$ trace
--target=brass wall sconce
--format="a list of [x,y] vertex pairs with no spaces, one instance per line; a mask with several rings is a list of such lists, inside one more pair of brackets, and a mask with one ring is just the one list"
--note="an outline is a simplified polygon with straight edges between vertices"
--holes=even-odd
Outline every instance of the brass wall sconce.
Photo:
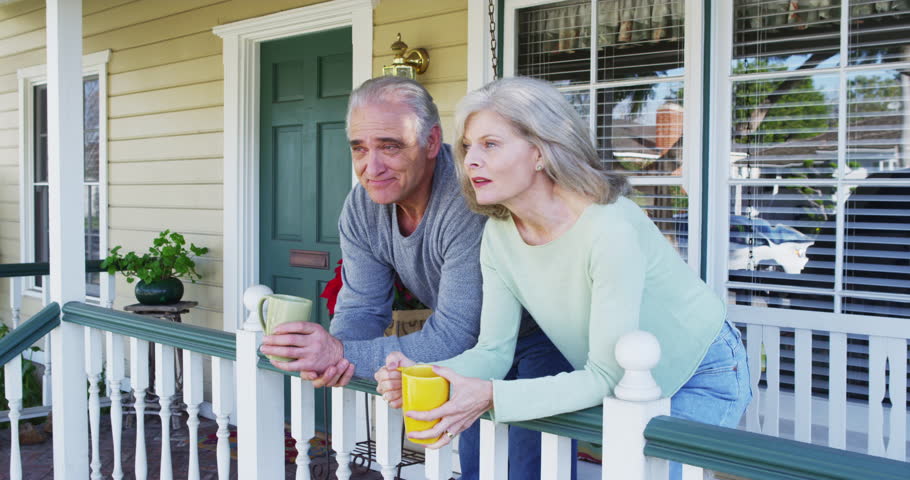
[[416,81],[417,74],[422,74],[427,70],[429,63],[429,56],[425,49],[421,48],[408,49],[408,45],[401,40],[401,34],[398,32],[397,39],[391,46],[391,48],[395,54],[391,65],[387,65],[383,66],[383,76],[402,76]]

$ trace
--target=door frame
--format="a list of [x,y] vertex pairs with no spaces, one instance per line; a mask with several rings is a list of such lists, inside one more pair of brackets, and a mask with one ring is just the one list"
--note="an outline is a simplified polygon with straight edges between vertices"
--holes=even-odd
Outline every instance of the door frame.
[[334,0],[214,27],[213,33],[223,39],[224,90],[223,233],[223,330],[230,331],[241,329],[245,319],[242,303],[244,289],[259,283],[259,79],[260,43],[267,41],[343,27],[352,27],[352,85],[357,86],[372,77],[373,10],[380,0]]

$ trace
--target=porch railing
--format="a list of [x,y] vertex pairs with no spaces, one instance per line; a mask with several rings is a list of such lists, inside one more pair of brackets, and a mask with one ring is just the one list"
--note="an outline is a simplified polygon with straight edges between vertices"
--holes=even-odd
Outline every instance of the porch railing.
[[[228,418],[237,404],[238,478],[284,478],[284,372],[273,369],[257,352],[262,333],[257,322],[248,322],[237,334],[156,320],[72,301],[62,308],[62,322],[85,327],[84,338],[67,340],[86,343],[86,378],[96,379],[106,358],[107,379],[113,391],[125,377],[126,348],[128,343],[130,386],[139,399],[148,387],[148,347],[156,348],[156,390],[160,397],[162,425],[167,425],[170,397],[174,392],[174,348],[184,349],[184,401],[188,405],[190,438],[190,478],[198,478],[196,420],[203,393],[203,357],[211,357],[212,408],[218,422],[218,478],[229,478]],[[644,357],[619,359],[627,371],[627,388],[604,400],[606,406],[518,424],[544,433],[542,450],[544,478],[564,478],[571,467],[570,438],[604,444],[603,478],[633,479],[664,478],[668,460],[683,461],[685,478],[702,478],[704,468],[756,478],[856,478],[855,472],[862,472],[861,479],[910,478],[910,464],[747,432],[710,427],[660,416],[670,413],[668,400],[655,398],[648,370],[657,363],[657,354],[636,343],[632,351],[646,351]],[[355,444],[358,418],[355,412],[357,392],[375,393],[371,382],[354,382],[346,389],[332,389],[332,445],[339,465],[338,478],[350,478],[349,461]],[[315,434],[315,394],[311,384],[291,376],[292,419],[291,432],[298,445],[296,478],[309,478],[307,440]],[[400,454],[401,411],[389,408],[381,398],[375,398],[376,459],[384,478],[393,478]],[[481,438],[481,468],[485,478],[505,478],[508,426],[483,420]],[[0,342],[0,354],[12,358],[54,320],[52,306],[22,325],[23,331]],[[99,428],[100,408],[97,387],[90,389],[91,477],[100,477]],[[451,449],[427,451],[424,476],[431,479],[449,478],[453,472]],[[122,478],[120,447],[122,409],[116,394],[111,400],[114,478]],[[142,412],[137,410],[136,478],[146,478],[148,470]],[[167,427],[162,428],[160,478],[171,478],[173,470]],[[7,370],[7,391],[15,393],[17,374]],[[22,478],[11,463],[11,478]],[[65,396],[86,394],[82,391],[65,392]],[[250,297],[246,303],[255,304],[258,299]],[[58,478],[71,478],[58,472]]]

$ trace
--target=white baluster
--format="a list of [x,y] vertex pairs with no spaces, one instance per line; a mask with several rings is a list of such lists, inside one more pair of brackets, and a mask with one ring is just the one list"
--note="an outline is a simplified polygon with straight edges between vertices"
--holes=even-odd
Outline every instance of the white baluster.
[[10,423],[11,446],[10,451],[10,467],[9,465],[10,478],[14,480],[21,480],[22,473],[19,432],[19,420],[21,416],[22,398],[22,359],[21,355],[17,355],[4,366],[4,370],[5,376],[4,381],[5,393],[9,408],[8,416]]
[[571,456],[571,438],[548,433],[541,433],[541,478],[555,480],[569,478],[571,474],[572,463],[575,461]]
[[649,421],[657,415],[670,415],[670,398],[660,398],[662,392],[649,372],[658,364],[660,357],[660,345],[652,334],[642,331],[634,331],[622,336],[616,344],[615,355],[617,361],[625,370],[624,376],[614,389],[614,396],[605,397],[603,407],[603,479],[642,480],[668,477],[668,461],[659,459],[650,459],[644,456],[645,441],[643,433]]
[[889,429],[889,440],[885,457],[900,461],[906,461],[906,452],[905,448],[907,437],[906,427],[907,423],[907,409],[903,407],[907,401],[907,341],[902,338],[887,338],[886,347],[889,360],[889,392],[891,403]]
[[402,420],[402,410],[391,408],[384,399],[378,397],[376,401],[376,457],[381,469],[383,480],[392,480],[396,479],[397,466],[401,461],[402,453],[401,448]]
[[[243,329],[236,332],[237,362],[237,384],[242,387],[237,390],[238,466],[238,477],[246,480],[284,478],[284,397],[283,379],[284,375],[258,368],[258,350],[263,336],[257,313],[252,313],[248,317]],[[244,295],[244,305],[251,312],[257,308],[259,299],[272,290],[262,286],[255,286],[247,289]]]
[[704,469],[693,465],[683,464],[682,467],[682,476],[681,480],[705,480],[706,477]]
[[233,366],[231,361],[222,358],[212,357],[212,406],[218,427],[217,432],[217,456],[218,476],[219,480],[230,480],[230,466],[229,419],[233,406],[234,395],[233,382]]
[[310,459],[308,453],[309,441],[315,434],[315,421],[314,416],[315,410],[314,389],[311,382],[302,380],[299,376],[293,376],[291,380],[291,433],[296,443],[297,454],[296,461],[296,480],[310,480]]
[[356,424],[356,391],[340,388],[332,388],[332,447],[335,451],[338,465],[336,475],[339,480],[348,480],[351,476],[352,472],[350,468],[351,454],[355,444]]
[[796,440],[811,443],[812,411],[812,331],[807,329],[796,329],[794,341],[795,350],[794,367],[795,373],[794,388],[795,400],[794,423]]
[[[52,388],[51,380],[52,370],[51,347],[50,334],[44,338],[44,359],[45,361],[42,379],[42,405],[47,406],[52,405]],[[48,275],[43,277],[45,287],[43,290],[43,306],[48,305],[51,301],[50,288],[48,288],[50,280]]]
[[762,426],[760,420],[760,416],[762,405],[762,396],[760,393],[759,384],[764,364],[762,357],[762,349],[763,325],[749,324],[746,331],[747,347],[747,356],[749,365],[751,389],[754,395],[752,400],[747,408],[746,415],[746,429],[751,432],[762,433]]
[[100,405],[99,384],[102,364],[102,332],[86,327],[84,331],[85,351],[85,370],[89,384],[89,414],[91,441],[91,479],[101,479],[100,440]]
[[135,399],[134,404],[136,427],[136,447],[134,459],[134,472],[137,480],[145,480],[148,474],[146,445],[145,438],[145,419],[144,415],[146,404],[146,394],[149,382],[148,367],[148,356],[149,346],[148,342],[135,338],[130,338],[130,375]]
[[112,308],[116,297],[116,284],[114,275],[103,272],[99,273],[100,287],[100,298],[101,306],[108,308]]
[[767,388],[765,392],[766,400],[764,408],[764,420],[762,433],[773,436],[779,436],[780,416],[780,327],[766,326],[763,329],[763,341],[766,359],[766,374]]
[[200,476],[198,458],[198,430],[199,420],[198,416],[199,406],[203,400],[203,363],[201,354],[187,350],[183,350],[183,399],[187,406],[188,419],[187,424],[189,435],[189,455],[188,476],[189,480],[198,480]]
[[445,446],[435,450],[429,449],[425,449],[425,475],[428,480],[447,480],[452,477],[453,472],[452,465],[452,442]]
[[171,455],[170,434],[170,404],[175,391],[175,373],[174,348],[167,345],[155,344],[155,391],[159,396],[160,409],[159,414],[161,426],[161,456],[159,474],[160,480],[171,480],[173,472]]
[[480,429],[480,478],[483,480],[504,479],[508,477],[508,439],[509,425],[497,423],[482,418]]
[[885,350],[886,338],[878,336],[870,336],[868,342],[869,355],[868,364],[869,385],[868,390],[868,438],[867,445],[869,455],[885,456],[885,448],[883,434],[884,413],[882,403],[885,396],[885,380],[886,354]]
[[11,319],[12,329],[17,328],[20,322],[21,308],[23,285],[23,277],[14,277],[10,279],[10,297]]
[[828,447],[846,449],[846,418],[847,392],[846,388],[847,382],[847,334],[833,332],[830,335],[829,360],[828,429]]
[[110,389],[111,410],[110,408],[113,451],[113,464],[112,479],[118,480],[123,477],[121,458],[122,423],[123,417],[121,383],[124,376],[123,361],[124,363],[123,337],[106,331],[107,363],[107,378]]

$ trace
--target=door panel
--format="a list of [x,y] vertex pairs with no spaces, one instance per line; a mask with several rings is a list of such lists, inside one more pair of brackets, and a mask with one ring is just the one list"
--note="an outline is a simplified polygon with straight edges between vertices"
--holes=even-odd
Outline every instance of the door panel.
[[[329,320],[324,300],[318,297],[326,283],[333,277],[335,264],[341,258],[337,222],[345,198],[351,187],[351,160],[344,126],[347,103],[351,88],[351,30],[346,28],[263,43],[261,47],[260,146],[260,280],[277,292],[309,298],[317,304],[312,319],[328,327]],[[327,253],[328,262],[319,261]]]

